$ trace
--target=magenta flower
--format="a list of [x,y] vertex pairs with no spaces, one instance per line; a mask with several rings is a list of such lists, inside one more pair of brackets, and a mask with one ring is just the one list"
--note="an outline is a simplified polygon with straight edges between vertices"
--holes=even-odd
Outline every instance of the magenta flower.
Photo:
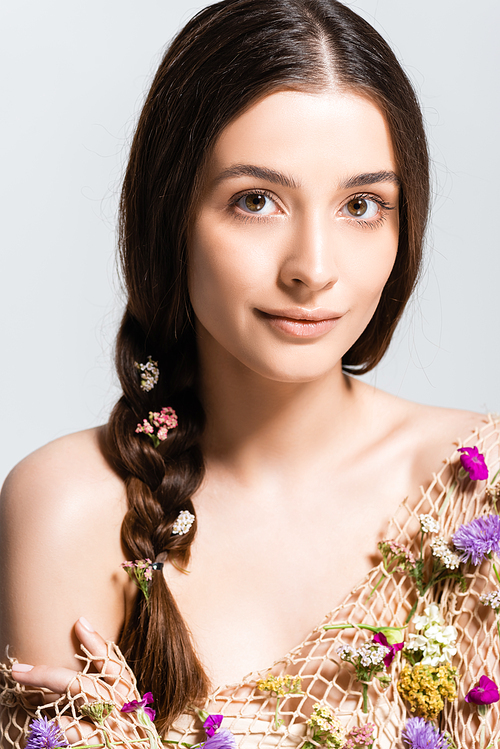
[[205,721],[203,725],[207,736],[207,738],[211,738],[216,732],[220,727],[222,723],[223,717],[222,715],[209,715]]
[[152,721],[154,721],[156,713],[154,709],[148,706],[154,702],[153,696],[151,692],[146,692],[140,701],[134,700],[130,702],[123,705],[121,712],[127,713],[142,710],[148,717]]
[[403,649],[404,645],[403,641],[393,644],[389,644],[386,636],[381,632],[374,634],[373,641],[388,648],[390,652],[385,656],[383,660],[384,664],[387,668],[391,665],[397,652]]
[[457,450],[461,453],[460,457],[460,461],[463,469],[469,474],[469,478],[474,481],[479,480],[483,480],[488,478],[488,469],[486,465],[484,456],[479,452],[477,447],[464,447]]
[[436,726],[420,717],[413,717],[408,720],[402,735],[403,741],[407,744],[409,749],[451,749],[451,744],[447,736],[439,731]]
[[484,675],[480,677],[479,684],[472,688],[465,697],[466,702],[478,705],[489,705],[500,700],[500,696],[498,688],[495,682]]
[[39,719],[35,719],[31,722],[29,727],[30,731],[25,749],[55,749],[69,746],[64,737],[59,726],[54,719],[50,721],[44,717]]
[[234,735],[227,729],[222,728],[209,737],[201,746],[204,749],[236,749],[236,741]]
[[489,515],[480,517],[471,521],[470,523],[461,525],[452,538],[455,547],[460,553],[460,562],[466,562],[471,561],[475,566],[480,563],[492,553],[500,554],[500,516],[496,515]]

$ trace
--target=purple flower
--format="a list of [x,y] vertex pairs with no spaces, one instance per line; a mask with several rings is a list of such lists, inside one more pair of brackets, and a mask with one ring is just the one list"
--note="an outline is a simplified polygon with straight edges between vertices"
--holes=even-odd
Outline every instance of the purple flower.
[[457,550],[461,552],[460,559],[461,562],[472,561],[473,565],[477,565],[485,559],[491,552],[500,553],[500,516],[496,515],[489,515],[475,519],[469,523],[461,525],[453,537],[453,542]]
[[465,697],[466,702],[478,705],[489,705],[500,700],[500,696],[498,688],[494,681],[493,681],[484,675],[480,677],[479,684],[472,688]]
[[403,641],[393,644],[389,644],[388,640],[384,633],[381,632],[374,634],[373,641],[388,648],[390,652],[385,656],[383,660],[384,664],[387,668],[391,665],[394,658],[397,652],[403,649],[404,645]]
[[487,479],[488,477],[488,470],[485,461],[484,456],[479,452],[477,447],[464,447],[457,450],[461,453],[460,457],[460,461],[463,469],[469,474],[469,478],[473,481]]
[[203,725],[205,731],[208,738],[212,737],[220,727],[223,719],[223,715],[209,715],[205,721]]
[[140,701],[134,700],[130,702],[123,705],[120,712],[125,712],[127,713],[141,710],[141,708],[151,721],[154,721],[156,713],[154,709],[148,706],[155,701],[151,692],[146,692]]
[[443,734],[431,723],[419,717],[415,717],[408,720],[402,735],[403,741],[408,745],[409,749],[451,749],[451,744],[447,736]]
[[236,749],[236,741],[234,735],[227,729],[222,728],[207,739],[208,740],[201,745],[204,749]]
[[50,721],[44,717],[40,719],[34,719],[29,726],[30,731],[25,749],[55,749],[61,747],[67,747],[69,746],[64,737],[59,726],[54,719]]

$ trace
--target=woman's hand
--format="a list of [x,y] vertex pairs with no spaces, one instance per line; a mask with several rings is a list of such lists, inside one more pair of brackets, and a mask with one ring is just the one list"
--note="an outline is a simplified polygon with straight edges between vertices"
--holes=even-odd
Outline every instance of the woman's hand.
[[[123,747],[148,745],[152,730],[156,734],[153,723],[148,731],[148,724],[138,720],[138,712],[124,713],[120,712],[125,703],[140,699],[136,686],[135,678],[120,652],[113,643],[106,642],[82,616],[75,624],[75,630],[85,656],[76,656],[87,663],[81,673],[65,668],[52,667],[44,665],[12,664],[12,677],[22,685],[47,690],[43,696],[45,707],[56,704],[57,720],[70,745],[84,740],[85,745],[97,746],[110,745],[108,741],[119,742]],[[83,719],[80,715],[81,706],[102,703],[113,703],[114,709],[103,721]]]

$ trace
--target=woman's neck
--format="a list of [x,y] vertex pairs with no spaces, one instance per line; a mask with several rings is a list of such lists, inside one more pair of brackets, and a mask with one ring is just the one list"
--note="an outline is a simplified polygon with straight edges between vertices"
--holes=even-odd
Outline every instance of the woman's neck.
[[359,436],[359,383],[344,375],[340,363],[324,377],[308,382],[281,382],[268,379],[250,370],[224,351],[220,356],[201,356],[201,396],[207,417],[207,425],[202,447],[207,460],[224,463],[243,477],[267,466],[274,470],[280,463],[299,467],[303,464],[311,464],[311,459],[326,450],[343,452],[349,442]]

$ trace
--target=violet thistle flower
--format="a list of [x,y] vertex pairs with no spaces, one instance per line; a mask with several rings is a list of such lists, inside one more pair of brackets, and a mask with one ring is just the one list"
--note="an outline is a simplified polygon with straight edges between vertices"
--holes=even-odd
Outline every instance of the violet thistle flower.
[[471,561],[473,565],[478,565],[485,559],[490,557],[491,553],[500,553],[500,516],[496,515],[488,515],[477,518],[466,524],[461,525],[453,536],[453,542],[455,547],[460,554],[460,562],[466,562]]
[[34,719],[29,726],[29,733],[25,749],[56,749],[69,746],[63,735],[60,727],[55,720],[49,720],[45,717]]
[[408,745],[408,749],[451,749],[452,745],[448,737],[439,731],[435,725],[419,717],[409,718],[402,734],[403,741]]

